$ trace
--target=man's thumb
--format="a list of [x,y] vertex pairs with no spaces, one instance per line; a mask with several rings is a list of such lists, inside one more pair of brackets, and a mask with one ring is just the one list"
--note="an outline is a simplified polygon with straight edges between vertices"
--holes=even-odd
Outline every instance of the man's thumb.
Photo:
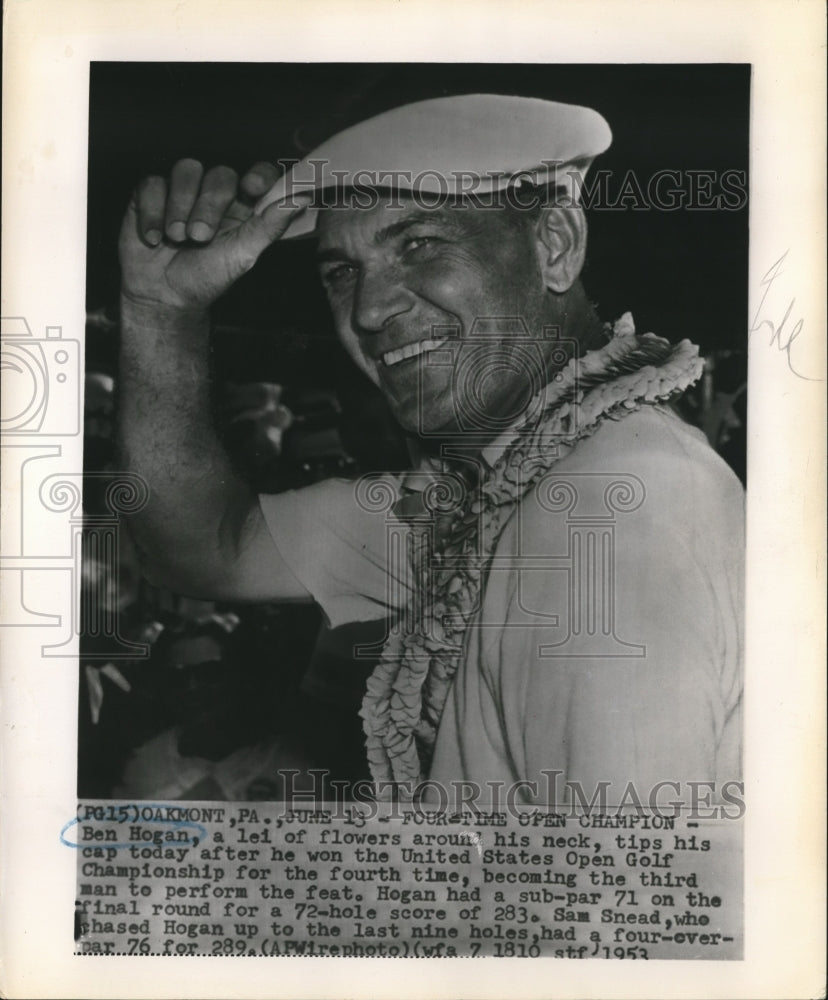
[[252,215],[243,226],[243,241],[245,254],[252,256],[251,265],[265,249],[282,236],[292,221],[305,211],[312,201],[312,197],[308,195],[294,195],[285,201],[275,202],[267,207],[260,215]]

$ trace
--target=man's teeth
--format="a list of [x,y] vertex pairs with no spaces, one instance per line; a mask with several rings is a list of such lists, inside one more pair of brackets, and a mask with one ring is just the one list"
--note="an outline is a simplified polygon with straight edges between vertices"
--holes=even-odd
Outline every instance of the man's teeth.
[[401,348],[389,351],[382,355],[382,360],[386,366],[392,366],[404,360],[415,357],[426,351],[434,350],[446,343],[446,339],[438,340],[429,339],[409,344]]

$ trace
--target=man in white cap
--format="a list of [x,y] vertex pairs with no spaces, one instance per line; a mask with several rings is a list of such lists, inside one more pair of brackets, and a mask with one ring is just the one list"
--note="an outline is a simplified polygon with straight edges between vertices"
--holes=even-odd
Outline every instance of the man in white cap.
[[[151,577],[179,592],[226,600],[318,600],[332,624],[395,618],[362,704],[368,759],[380,795],[393,783],[462,781],[519,788],[524,800],[543,802],[604,788],[616,802],[630,789],[645,803],[667,785],[674,798],[693,799],[692,782],[721,787],[740,774],[742,495],[736,476],[667,404],[701,375],[696,348],[636,333],[628,315],[611,327],[600,322],[579,281],[586,250],[586,224],[577,198],[589,163],[611,142],[607,123],[593,110],[527,98],[469,95],[404,106],[351,128],[325,143],[281,178],[269,164],[256,165],[240,182],[232,171],[180,160],[168,178],[146,178],[129,206],[121,234],[122,289],[121,440],[124,458],[151,485],[151,503],[133,522]],[[238,477],[209,424],[208,309],[277,240],[312,234],[317,238],[319,268],[338,334],[356,364],[381,389],[417,454],[415,474],[354,483],[330,480],[296,492],[257,498]]]

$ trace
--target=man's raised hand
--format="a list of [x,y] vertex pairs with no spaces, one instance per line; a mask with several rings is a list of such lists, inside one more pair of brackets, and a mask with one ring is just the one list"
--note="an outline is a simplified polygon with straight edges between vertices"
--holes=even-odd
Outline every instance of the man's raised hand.
[[279,175],[274,165],[259,162],[239,180],[232,168],[220,166],[205,170],[197,160],[185,159],[176,162],[168,179],[157,175],[145,178],[136,189],[125,214],[119,241],[123,297],[142,306],[192,310],[206,309],[254,265],[260,254],[286,230],[292,219],[306,207],[311,198],[296,196],[288,202],[273,202],[260,216],[253,213],[253,203],[270,189]]

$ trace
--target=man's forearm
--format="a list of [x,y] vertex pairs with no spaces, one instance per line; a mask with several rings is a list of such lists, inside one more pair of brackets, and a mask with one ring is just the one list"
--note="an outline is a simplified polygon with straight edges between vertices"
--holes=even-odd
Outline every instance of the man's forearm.
[[246,513],[257,498],[235,472],[212,426],[209,381],[209,317],[206,311],[144,305],[123,297],[121,307],[121,345],[119,401],[119,440],[122,463],[148,481],[149,503],[130,523],[150,578],[179,590],[194,591],[210,587],[211,576],[220,576],[233,554]]

